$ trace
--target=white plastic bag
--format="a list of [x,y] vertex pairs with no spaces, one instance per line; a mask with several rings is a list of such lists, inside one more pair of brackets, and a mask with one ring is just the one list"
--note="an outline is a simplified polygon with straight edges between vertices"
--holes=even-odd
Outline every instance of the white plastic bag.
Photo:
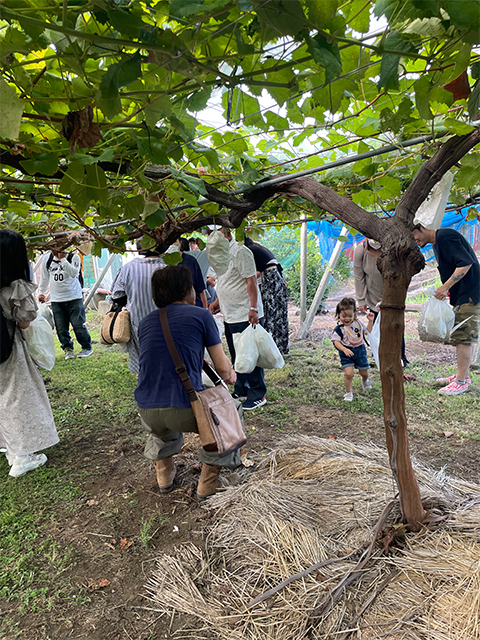
[[266,369],[282,368],[285,365],[283,357],[278,348],[272,336],[260,324],[256,324],[254,333],[258,351],[258,355],[257,366]]
[[447,171],[440,181],[434,185],[428,196],[419,207],[415,215],[414,224],[419,224],[428,229],[439,229],[441,226],[441,222],[444,214],[453,180],[453,173]]
[[434,289],[430,288],[429,292],[433,295],[423,304],[420,313],[419,321],[426,334],[426,341],[430,338],[434,340],[448,340],[451,332],[454,326],[455,318],[455,314],[452,307],[444,300],[439,300],[433,296]]
[[206,252],[210,265],[218,276],[222,276],[227,272],[230,261],[230,243],[220,230],[215,230],[207,237],[206,248]]
[[25,339],[28,352],[36,364],[40,367],[50,371],[53,367],[55,363],[55,349],[53,332],[48,322],[44,317],[39,315],[30,323],[29,327],[23,330],[23,335]]
[[376,318],[371,332],[369,333],[367,332],[368,337],[368,341],[370,345],[375,362],[378,369],[380,371],[379,351],[380,337],[380,324],[381,312],[379,312]]
[[50,325],[53,331],[55,328],[53,314],[51,308],[45,303],[38,302],[38,314],[46,319]]
[[243,332],[232,334],[235,352],[235,371],[238,373],[251,373],[257,365],[258,358],[259,354],[257,344],[255,337],[255,329],[253,325],[250,324]]

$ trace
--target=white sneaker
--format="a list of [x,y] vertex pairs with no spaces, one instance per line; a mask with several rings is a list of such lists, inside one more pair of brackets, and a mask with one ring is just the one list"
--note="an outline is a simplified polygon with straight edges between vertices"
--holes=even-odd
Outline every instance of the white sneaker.
[[343,397],[344,401],[349,401],[347,402],[353,401],[353,392],[346,392]]
[[65,360],[72,359],[75,357],[74,352],[73,350],[66,350],[65,353]]
[[77,357],[80,358],[84,358],[88,357],[93,354],[93,350],[91,349],[87,350],[83,350],[79,353]]
[[366,381],[362,380],[362,386],[364,390],[368,390],[372,389],[373,386],[370,380],[368,378]]
[[19,477],[36,468],[43,465],[47,462],[47,457],[43,454],[32,454],[28,455],[20,456],[15,456],[8,476],[15,477]]

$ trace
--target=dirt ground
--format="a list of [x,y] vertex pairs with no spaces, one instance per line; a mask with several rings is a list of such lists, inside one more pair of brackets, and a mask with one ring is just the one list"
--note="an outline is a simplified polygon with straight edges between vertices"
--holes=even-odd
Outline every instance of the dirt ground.
[[[144,595],[144,587],[158,556],[189,540],[201,546],[203,533],[211,516],[208,509],[199,505],[195,498],[195,488],[201,466],[196,463],[197,436],[188,434],[183,452],[178,457],[177,485],[174,491],[166,496],[159,495],[152,466],[142,455],[143,446],[140,428],[130,429],[105,429],[102,436],[94,439],[88,431],[78,436],[76,457],[89,471],[89,476],[72,512],[70,506],[45,533],[54,539],[59,553],[64,549],[73,549],[70,580],[90,602],[80,605],[70,601],[57,605],[47,614],[31,614],[18,620],[21,637],[30,640],[140,640],[172,638],[175,631],[184,627],[191,628],[195,624],[184,616],[163,617]],[[345,437],[355,442],[377,441],[382,428],[382,418],[349,413],[310,404],[295,407],[297,432],[324,437]],[[258,411],[248,417],[247,457],[254,463],[275,446],[282,434]],[[441,364],[456,362],[453,347],[419,342],[416,332],[416,314],[407,314],[407,356]],[[468,447],[451,445],[448,452],[450,474],[480,482],[480,445],[472,441]],[[416,458],[438,469],[445,458],[445,449],[437,442],[411,437],[411,449]],[[314,348],[332,329],[332,314],[316,316],[309,339],[299,345],[305,348]],[[147,546],[143,545],[140,531],[141,523],[153,518],[156,522]],[[290,313],[292,339],[294,344],[299,325],[297,310],[292,306]]]

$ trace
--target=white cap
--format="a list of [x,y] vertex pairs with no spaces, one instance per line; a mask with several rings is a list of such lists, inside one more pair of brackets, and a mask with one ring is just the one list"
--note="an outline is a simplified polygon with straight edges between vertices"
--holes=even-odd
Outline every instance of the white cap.
[[[213,231],[217,229],[217,225],[213,224],[209,225],[206,225],[209,230]],[[219,227],[218,227],[219,229],[221,228]]]
[[368,239],[368,243],[371,248],[375,250],[377,250],[381,248],[381,243],[372,239]]

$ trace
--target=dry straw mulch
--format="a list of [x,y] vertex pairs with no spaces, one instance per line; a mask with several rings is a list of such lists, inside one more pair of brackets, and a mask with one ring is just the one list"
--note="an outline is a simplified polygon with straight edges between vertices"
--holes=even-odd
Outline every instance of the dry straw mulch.
[[[163,555],[146,587],[159,612],[182,612],[197,617],[195,628],[178,632],[178,637],[230,640],[344,640],[348,638],[403,640],[480,640],[480,487],[416,465],[415,470],[424,502],[433,517],[446,516],[434,528],[404,535],[397,501],[391,502],[396,492],[385,450],[373,445],[361,447],[345,441],[300,437],[286,439],[242,484],[210,498],[205,504],[212,514],[204,550],[190,544],[176,549],[175,556]],[[279,584],[297,574],[301,575],[278,589]],[[402,541],[392,548],[391,539]]]

